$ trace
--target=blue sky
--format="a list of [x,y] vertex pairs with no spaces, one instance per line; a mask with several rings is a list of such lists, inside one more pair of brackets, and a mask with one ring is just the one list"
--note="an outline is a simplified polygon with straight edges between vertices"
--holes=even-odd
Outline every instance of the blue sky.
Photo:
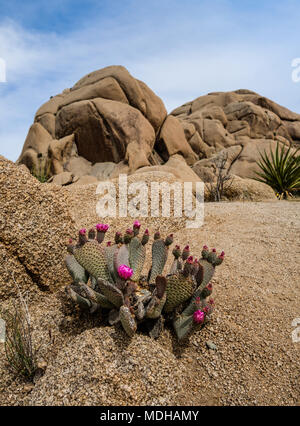
[[12,160],[17,159],[36,111],[41,104],[65,88],[70,87],[86,73],[111,65],[123,65],[136,77],[146,82],[164,101],[168,111],[188,101],[212,91],[225,91],[245,88],[253,90],[295,111],[300,113],[300,84],[292,81],[292,59],[300,57],[300,2],[296,0],[279,1],[187,0],[89,0],[85,1],[71,0],[34,1],[0,0],[0,57],[6,61],[6,83],[0,83],[0,154]]

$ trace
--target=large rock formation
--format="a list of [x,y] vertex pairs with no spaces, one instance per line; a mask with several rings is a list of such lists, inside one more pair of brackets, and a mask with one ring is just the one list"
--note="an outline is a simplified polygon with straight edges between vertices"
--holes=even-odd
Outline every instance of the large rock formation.
[[[239,90],[232,92],[217,92],[202,96],[177,108],[168,115],[162,100],[144,83],[134,78],[123,66],[110,66],[86,75],[72,87],[53,97],[38,109],[33,124],[30,128],[18,163],[24,164],[37,175],[40,169],[46,169],[49,181],[59,185],[77,184],[82,185],[118,177],[121,173],[132,174],[139,170],[145,170],[170,172],[170,164],[172,163],[173,174],[182,180],[195,181],[195,174],[203,181],[213,181],[216,177],[216,160],[221,156],[226,155],[226,168],[229,173],[241,178],[253,178],[258,168],[256,163],[261,152],[275,149],[278,142],[287,146],[300,145],[300,115],[295,113],[256,93],[248,90]],[[178,163],[178,155],[183,160]],[[239,188],[243,187],[240,181]]]
[[[181,153],[190,165],[197,161],[198,157],[192,150],[186,140],[181,126],[178,120],[171,116],[166,120],[167,112],[163,103],[146,84],[132,77],[124,67],[118,66],[112,66],[93,72],[84,77],[72,87],[53,97],[39,108],[35,116],[34,123],[29,130],[21,155],[18,162],[24,164],[29,168],[37,169],[40,156],[49,157],[51,174],[58,174],[68,170],[75,176],[89,175],[91,171],[81,171],[85,167],[90,169],[96,163],[112,162],[116,164],[122,162],[127,164],[131,172],[141,167],[160,164],[167,160],[171,154]],[[161,157],[156,151],[156,144]]]
[[206,180],[213,175],[213,160],[220,151],[226,154],[228,161],[227,167],[232,174],[245,178],[252,178],[258,168],[255,161],[259,158],[259,152],[274,150],[278,141],[288,146],[300,144],[300,115],[295,113],[256,93],[248,90],[239,90],[232,92],[218,92],[202,96],[175,109],[171,114],[179,119],[184,129],[185,136],[191,147],[199,156],[200,160],[193,165],[193,169],[202,179]]

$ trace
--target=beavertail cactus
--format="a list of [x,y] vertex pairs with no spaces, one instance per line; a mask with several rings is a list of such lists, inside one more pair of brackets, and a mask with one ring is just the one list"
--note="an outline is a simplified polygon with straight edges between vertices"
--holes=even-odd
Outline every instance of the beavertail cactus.
[[[190,248],[187,244],[182,251],[177,244],[172,251],[173,234],[168,235],[164,240],[159,232],[155,233],[152,248],[152,260],[150,269],[147,276],[142,276],[146,255],[146,246],[150,236],[147,228],[140,238],[140,221],[134,221],[132,229],[127,229],[123,235],[117,231],[113,242],[102,243],[109,226],[105,224],[98,224],[87,232],[85,228],[79,231],[78,241],[75,245],[70,238],[67,248],[66,266],[74,282],[66,288],[68,296],[83,309],[86,309],[93,313],[101,309],[107,316],[110,325],[120,323],[129,337],[133,336],[141,323],[146,323],[151,337],[157,338],[162,330],[165,323],[172,323],[178,339],[181,340],[189,336],[191,332],[200,328],[209,320],[214,308],[214,302],[211,296],[213,288],[211,281],[216,267],[223,262],[225,253],[217,254],[216,249],[209,250],[208,246],[204,245],[199,260],[190,254]],[[170,249],[174,258],[169,274],[162,276]]]

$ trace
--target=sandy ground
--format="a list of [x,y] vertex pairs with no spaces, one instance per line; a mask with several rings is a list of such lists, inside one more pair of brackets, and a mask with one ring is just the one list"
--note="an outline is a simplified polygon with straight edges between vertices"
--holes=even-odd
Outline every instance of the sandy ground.
[[[187,344],[178,346],[171,331],[167,329],[155,343],[155,352],[164,356],[155,355],[162,365],[169,362],[174,372],[174,386],[172,386],[172,374],[166,370],[164,378],[154,376],[145,385],[149,396],[146,403],[196,405],[300,405],[300,328],[298,343],[292,341],[292,321],[300,316],[300,202],[261,202],[205,203],[205,224],[198,230],[186,230],[182,224],[163,219],[159,224],[163,232],[175,231],[174,240],[182,246],[189,242],[192,253],[198,254],[204,244],[226,252],[225,262],[217,269],[213,282],[216,307],[211,322],[201,331],[193,334]],[[18,379],[14,379],[7,369],[4,358],[3,345],[0,345],[0,404],[12,405],[43,404],[83,404],[109,403],[109,399],[96,399],[88,393],[76,400],[76,395],[71,397],[66,383],[61,384],[60,379],[63,362],[60,358],[72,357],[76,340],[90,332],[88,339],[100,330],[104,338],[111,339],[114,328],[103,327],[100,320],[78,328],[74,338],[74,330],[67,332],[62,327],[66,320],[66,314],[59,308],[58,295],[49,295],[44,293],[39,295],[30,307],[37,335],[40,341],[47,338],[47,329],[52,327],[57,341],[51,351],[44,350],[43,355],[49,365],[44,376],[33,389]],[[97,220],[94,210],[94,203],[89,202],[88,193],[79,203],[74,199],[74,214],[78,227],[94,225]],[[134,397],[111,398],[112,403],[127,404],[142,404],[146,401],[136,388]],[[139,357],[143,356],[143,342],[149,344],[149,339],[139,335],[133,338],[131,356],[135,356],[135,352],[139,347]],[[150,392],[163,380],[167,382],[155,394]],[[209,339],[216,345],[217,350],[208,349],[206,343]],[[116,332],[122,348],[124,337],[122,330]],[[151,230],[159,226],[155,221],[148,224]],[[102,384],[95,385],[87,384],[97,391]],[[121,358],[121,364],[126,362],[126,358]],[[102,343],[102,351],[106,350]]]

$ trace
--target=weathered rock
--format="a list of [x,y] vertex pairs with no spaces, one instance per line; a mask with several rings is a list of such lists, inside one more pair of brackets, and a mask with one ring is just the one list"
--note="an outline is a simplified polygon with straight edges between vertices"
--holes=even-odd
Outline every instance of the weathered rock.
[[187,142],[184,133],[183,129],[178,119],[170,115],[167,118],[162,127],[159,138],[159,141],[156,146],[156,149],[162,158],[167,161],[169,157],[175,154],[181,154],[186,160],[189,165],[193,164],[197,159],[197,155],[193,151]]
[[110,176],[116,167],[116,164],[111,162],[106,162],[102,163],[97,163],[93,165],[91,171],[91,175],[96,177],[98,181],[99,180],[105,180],[109,179]]
[[170,351],[151,338],[141,335],[136,335],[129,343],[121,330],[108,327],[102,327],[83,331],[80,335],[75,336],[67,342],[48,366],[44,375],[30,395],[29,405],[61,405],[63,400],[63,405],[123,405],[143,403],[149,405],[170,404],[174,403],[174,395],[180,391],[182,374],[175,356]]
[[232,175],[233,179],[229,186],[225,184],[224,197],[232,201],[257,201],[272,200],[276,200],[276,195],[271,187],[261,182],[259,182],[253,179],[242,178],[238,176]]
[[17,293],[13,278],[15,279],[21,290],[30,288],[34,290],[38,288],[53,290],[70,282],[68,273],[61,260],[65,253],[66,249],[65,245],[68,237],[76,232],[75,224],[68,210],[68,195],[60,193],[61,189],[57,185],[39,183],[37,179],[31,176],[28,170],[24,165],[18,166],[0,156],[0,209],[1,213],[0,228],[0,249],[3,255],[0,259],[0,272],[2,279],[0,286],[0,296],[3,300]]
[[199,176],[205,180],[213,177],[213,172],[210,161],[204,161],[205,158],[209,159],[225,148],[229,154],[232,147],[237,147],[236,152],[242,152],[237,157],[229,155],[232,161],[228,166],[232,173],[245,178],[251,178],[258,169],[256,162],[260,157],[259,153],[264,151],[271,144],[273,150],[276,145],[277,141],[286,145],[298,146],[300,139],[300,116],[256,93],[245,89],[241,89],[234,92],[215,92],[198,98],[174,110],[171,114],[177,117],[182,124],[187,141],[200,160],[193,165],[194,169]]
[[56,127],[57,135],[61,137],[67,134],[75,133],[77,146],[79,155],[94,163],[112,161],[117,163],[126,158],[132,171],[139,167],[149,164],[148,158],[153,148],[155,140],[155,134],[152,126],[138,110],[126,104],[114,101],[107,100],[100,98],[96,98],[91,101],[82,101],[71,104],[61,109],[58,113],[56,119]]
[[23,157],[26,157],[26,151],[31,150],[38,154],[47,155],[48,147],[52,138],[51,136],[45,129],[42,125],[38,123],[34,123],[29,130],[20,156],[18,162],[25,164],[29,168],[31,167],[22,161]]
[[85,175],[87,176],[83,176],[79,177],[79,179],[75,181],[74,185],[86,185],[93,184],[98,182],[98,180],[95,176]]
[[71,173],[75,176],[81,177],[82,176],[88,175],[91,173],[92,167],[92,163],[87,160],[83,157],[79,156],[73,156],[75,157],[71,157],[69,161],[65,164],[65,170]]
[[65,171],[67,172],[58,173],[60,174],[55,175],[51,181],[53,183],[57,185],[61,185],[61,186],[65,185],[70,184],[73,182],[73,175],[69,172]]
[[66,164],[70,159],[72,157],[77,156],[77,149],[75,143],[74,136],[73,134],[58,140],[55,139],[50,142],[48,150],[48,156],[50,160],[52,174],[58,174],[63,172]]

